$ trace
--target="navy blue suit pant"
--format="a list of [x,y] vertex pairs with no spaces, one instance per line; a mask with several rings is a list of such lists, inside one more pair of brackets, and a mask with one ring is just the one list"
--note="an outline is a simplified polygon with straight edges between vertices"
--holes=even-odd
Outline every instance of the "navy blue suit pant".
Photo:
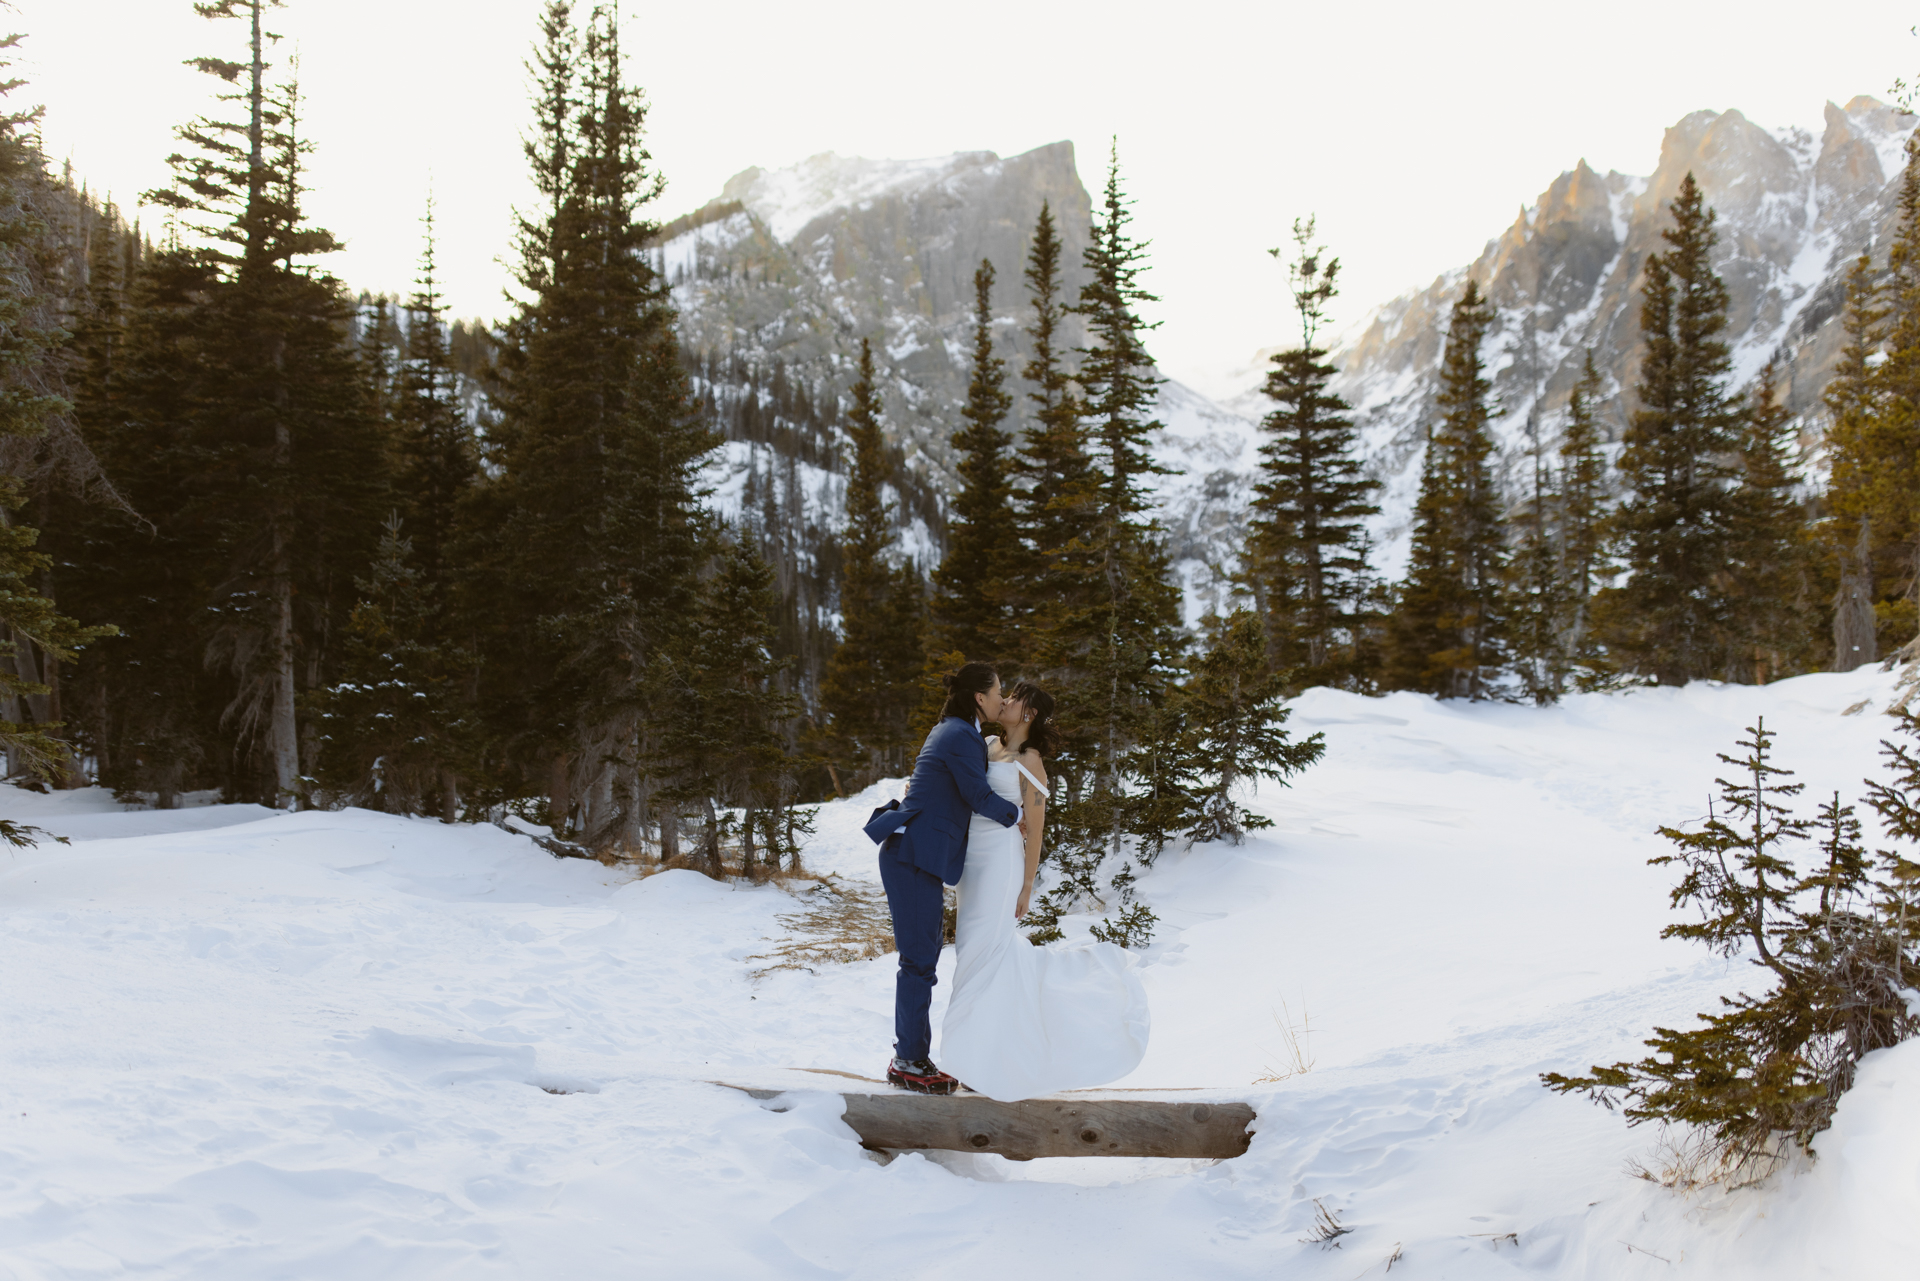
[[881,878],[892,914],[894,938],[899,959],[896,987],[896,1055],[906,1059],[928,1059],[931,1046],[930,1006],[943,939],[943,905],[942,880],[899,856],[897,836],[881,846],[878,859]]

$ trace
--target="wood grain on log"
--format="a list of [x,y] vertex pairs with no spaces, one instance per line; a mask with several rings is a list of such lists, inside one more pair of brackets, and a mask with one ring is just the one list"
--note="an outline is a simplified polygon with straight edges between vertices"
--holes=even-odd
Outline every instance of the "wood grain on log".
[[[1224,1159],[1245,1154],[1251,1141],[1246,1129],[1256,1115],[1246,1102],[1194,1101],[1190,1102],[1052,1097],[1008,1103],[973,1094],[937,1096],[893,1091],[845,1094],[844,1119],[870,1150],[946,1150],[995,1153],[1014,1160],[1071,1156],[1111,1156]],[[780,1091],[748,1089],[757,1098],[777,1097]]]

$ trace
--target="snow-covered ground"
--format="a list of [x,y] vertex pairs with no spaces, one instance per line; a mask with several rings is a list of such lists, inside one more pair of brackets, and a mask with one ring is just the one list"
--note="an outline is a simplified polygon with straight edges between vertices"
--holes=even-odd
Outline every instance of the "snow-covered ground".
[[[1230,1088],[1259,1111],[1252,1151],[1227,1163],[906,1155],[885,1166],[861,1150],[825,1091],[764,1102],[706,1082],[801,1066],[877,1075],[888,1049],[892,958],[751,978],[796,903],[783,888],[720,885],[687,871],[642,878],[548,855],[505,831],[349,812],[278,816],[244,806],[127,813],[98,793],[4,796],[3,812],[73,839],[0,856],[0,1278],[466,1278],[1379,1277],[1452,1277],[1898,1277],[1920,1256],[1920,1043],[1871,1057],[1812,1162],[1750,1190],[1680,1196],[1629,1176],[1625,1162],[1651,1153],[1656,1135],[1537,1085],[1536,1074],[1631,1055],[1654,1022],[1682,1023],[1753,973],[1656,934],[1669,916],[1654,827],[1702,815],[1720,751],[1762,714],[1814,798],[1874,773],[1883,717],[1843,712],[1889,687],[1872,672],[1800,678],[1762,690],[1705,686],[1575,698],[1553,710],[1309,693],[1292,724],[1328,735],[1326,763],[1256,800],[1278,825],[1244,846],[1167,854],[1141,884],[1163,925],[1140,970],[1154,1003],[1153,1048],[1128,1085]],[[823,807],[813,869],[868,878],[867,797]],[[1308,1019],[1311,1072],[1254,1086],[1287,1061],[1279,1021]],[[1353,1230],[1334,1250],[1305,1243],[1318,1199]]]

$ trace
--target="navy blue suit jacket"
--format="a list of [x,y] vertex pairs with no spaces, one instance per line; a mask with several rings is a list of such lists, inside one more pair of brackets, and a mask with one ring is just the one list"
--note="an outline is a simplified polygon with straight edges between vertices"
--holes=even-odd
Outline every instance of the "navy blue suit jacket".
[[877,843],[886,842],[901,857],[950,885],[958,882],[964,868],[970,814],[978,813],[1009,827],[1019,821],[1020,808],[992,791],[986,777],[987,753],[985,741],[973,722],[956,717],[946,717],[933,729],[917,758],[907,796],[899,806],[879,813],[865,825],[865,832]]

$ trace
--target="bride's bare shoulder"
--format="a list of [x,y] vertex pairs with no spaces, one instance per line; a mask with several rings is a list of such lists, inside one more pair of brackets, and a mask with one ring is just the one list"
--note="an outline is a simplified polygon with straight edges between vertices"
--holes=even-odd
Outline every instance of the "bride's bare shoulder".
[[1014,758],[1040,781],[1044,787],[1048,776],[1046,772],[1041,754],[1035,749],[1031,747],[1023,747],[1022,751]]

